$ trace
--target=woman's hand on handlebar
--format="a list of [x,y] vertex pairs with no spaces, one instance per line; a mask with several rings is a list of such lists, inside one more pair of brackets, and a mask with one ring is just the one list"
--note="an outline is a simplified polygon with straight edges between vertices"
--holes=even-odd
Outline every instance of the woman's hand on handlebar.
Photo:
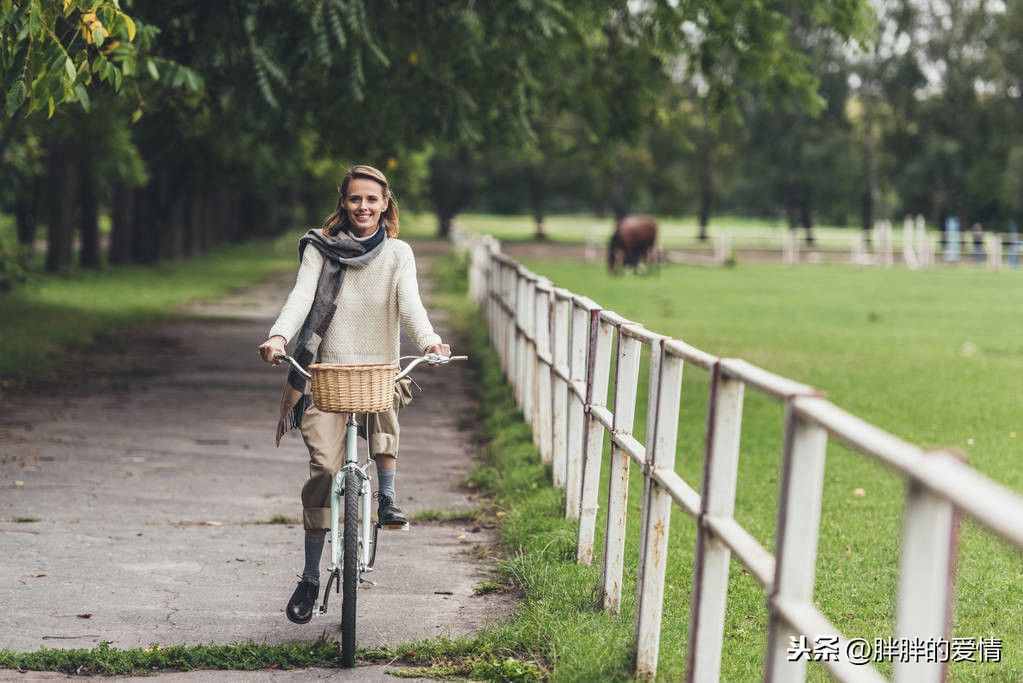
[[435,354],[446,357],[451,355],[450,345],[443,343],[439,343],[428,347],[425,351],[426,354]]
[[275,335],[267,340],[259,346],[259,353],[263,361],[277,366],[280,362],[280,357],[286,355],[285,340],[283,336]]

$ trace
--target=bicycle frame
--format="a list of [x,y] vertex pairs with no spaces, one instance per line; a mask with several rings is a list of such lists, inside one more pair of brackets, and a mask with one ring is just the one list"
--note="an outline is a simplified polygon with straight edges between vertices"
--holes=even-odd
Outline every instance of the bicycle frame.
[[[370,479],[367,471],[368,465],[360,465],[358,461],[358,427],[354,414],[349,413],[346,422],[346,448],[345,463],[333,478],[330,495],[331,515],[330,544],[332,549],[328,571],[332,582],[342,567],[342,556],[344,544],[343,531],[340,521],[341,511],[346,489],[349,484],[359,487],[361,516],[359,544],[360,548],[359,581],[363,582],[362,574],[373,570],[377,538],[376,530],[372,525]],[[326,612],[329,587],[329,581],[320,610],[321,614]]]

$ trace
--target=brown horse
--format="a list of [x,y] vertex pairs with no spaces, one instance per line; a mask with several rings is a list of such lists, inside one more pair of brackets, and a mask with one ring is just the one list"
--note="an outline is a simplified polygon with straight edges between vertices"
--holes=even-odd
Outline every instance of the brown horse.
[[620,265],[636,269],[641,262],[649,264],[652,258],[657,236],[657,226],[656,221],[653,217],[645,215],[631,215],[620,218],[617,222],[615,230],[610,240],[608,250],[608,268],[611,273],[615,273]]

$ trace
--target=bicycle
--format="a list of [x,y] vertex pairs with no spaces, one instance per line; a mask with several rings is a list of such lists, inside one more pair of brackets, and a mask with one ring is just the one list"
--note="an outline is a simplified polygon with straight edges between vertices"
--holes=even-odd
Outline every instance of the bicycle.
[[[346,423],[346,451],[344,464],[334,476],[330,491],[331,524],[329,538],[331,548],[330,573],[319,609],[319,615],[326,615],[331,585],[342,595],[342,667],[354,668],[356,644],[356,595],[359,583],[375,584],[363,575],[373,571],[376,557],[377,537],[381,524],[372,525],[370,478],[368,472],[369,462],[360,465],[358,450],[358,426],[354,412],[348,412]],[[426,354],[422,356],[403,356],[398,361],[412,360],[392,379],[392,384],[405,377],[420,364],[446,365],[455,360],[468,360],[467,356],[443,356],[436,354]],[[286,361],[308,380],[313,376],[290,355],[274,357],[275,362]],[[342,505],[344,509],[343,528],[339,528],[338,516]]]

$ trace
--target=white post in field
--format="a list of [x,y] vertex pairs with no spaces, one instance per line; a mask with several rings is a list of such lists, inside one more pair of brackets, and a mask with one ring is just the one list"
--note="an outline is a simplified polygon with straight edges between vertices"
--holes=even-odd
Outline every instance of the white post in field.
[[[607,517],[605,540],[603,572],[601,588],[602,604],[605,610],[616,614],[620,611],[622,584],[629,477],[630,455],[612,440],[610,474],[607,498]],[[623,325],[619,329],[616,373],[613,430],[616,435],[631,435],[634,427],[635,404],[641,346],[640,341],[623,333],[628,326]]]
[[647,540],[649,500],[653,489],[656,485],[650,475],[654,453],[654,441],[656,434],[657,408],[660,395],[661,367],[663,356],[663,346],[666,338],[660,335],[652,336],[649,340],[649,353],[644,449],[645,460],[642,466],[644,477],[640,509],[641,518],[640,525],[639,556],[637,566],[637,609],[635,613],[636,627],[641,613],[642,588],[646,563],[645,552],[648,546]]
[[891,221],[885,220],[880,223],[881,228],[880,233],[881,262],[883,266],[890,267],[894,265],[893,229]]
[[916,240],[920,254],[920,259],[922,267],[929,267],[934,265],[935,259],[935,246],[933,240],[927,231],[925,217],[919,213],[915,218]]
[[587,395],[586,402],[590,407],[585,419],[585,436],[583,477],[577,550],[577,563],[588,565],[592,563],[603,451],[605,428],[595,411],[606,409],[609,378],[613,328],[610,322],[604,319],[599,309],[590,310],[590,330],[592,355],[589,360],[589,369],[587,375]]
[[798,241],[793,230],[789,229],[785,229],[782,234],[783,250],[783,262],[787,265],[792,265],[797,264],[799,260],[798,248]]
[[1002,263],[1002,243],[1001,234],[994,232],[987,232],[984,238],[988,269],[996,271],[1001,269]]
[[912,218],[908,215],[906,215],[903,222],[902,241],[902,252],[904,261],[909,268],[915,270],[920,267],[920,259],[917,252],[916,243],[916,235],[915,226]]
[[[932,639],[939,641],[951,639],[954,575],[958,535],[959,517],[953,504],[945,498],[932,492],[911,479],[908,484],[903,515],[899,589],[897,594],[896,635],[897,640]],[[946,663],[939,662],[935,656],[934,661],[919,660],[902,662],[897,657],[894,666],[894,683],[941,683],[946,680]],[[957,460],[951,454],[933,453],[927,457]]]
[[523,273],[523,268],[520,264],[515,270],[516,286],[515,290],[516,294],[514,313],[515,313],[515,328],[514,375],[512,380],[516,402],[520,409],[524,409],[524,384],[525,354],[526,341],[524,331],[525,301],[526,279]]
[[497,312],[497,333],[494,337],[494,342],[498,352],[502,374],[507,378],[508,364],[507,352],[509,347],[509,333],[507,321],[507,303],[510,298],[507,291],[508,285],[508,265],[502,260],[497,260],[497,297],[498,301]]
[[523,385],[522,392],[522,409],[525,422],[530,426],[534,445],[538,445],[537,431],[534,419],[534,396],[535,386],[536,352],[534,330],[535,276],[530,273],[528,277],[524,278],[523,297],[520,303],[523,313],[522,317],[523,329],[522,378]]
[[505,269],[505,279],[506,311],[504,318],[505,336],[501,339],[505,347],[504,353],[505,355],[506,375],[509,384],[514,384],[515,374],[514,364],[517,333],[515,327],[516,294],[517,276],[515,268],[508,264]]
[[552,461],[552,440],[553,418],[551,379],[551,364],[552,354],[551,341],[552,289],[549,281],[542,279],[537,282],[535,290],[534,334],[536,339],[537,357],[535,421],[534,428],[538,438],[538,446],[542,461],[546,464]]
[[[635,673],[638,679],[652,679],[656,676],[664,596],[665,576],[669,546],[670,521],[673,501],[670,493],[648,476],[648,482],[652,483],[645,501],[643,544],[640,554],[642,570],[638,588]],[[675,466],[683,365],[682,359],[665,354],[663,338],[652,345],[651,352],[660,355],[658,389],[656,403],[655,417],[652,437],[648,435],[646,442],[650,451],[647,460],[652,472],[658,470],[675,471]]]
[[568,394],[568,415],[566,481],[566,518],[571,519],[578,519],[580,514],[584,441],[583,428],[585,412],[585,388],[587,356],[590,338],[589,329],[589,310],[596,307],[592,302],[581,297],[570,301],[571,319],[569,370],[571,389]]
[[719,365],[715,364],[711,380],[700,518],[697,534],[687,652],[687,682],[719,681],[727,599],[729,567],[731,555],[729,547],[712,533],[705,522],[710,517],[728,520],[733,519],[739,459],[743,401],[745,385],[742,381],[722,375]]
[[568,343],[570,316],[571,293],[564,289],[556,288],[554,293],[553,360],[552,386],[553,396],[553,442],[552,446],[553,482],[556,487],[564,489],[567,475],[567,432],[568,422],[567,418],[568,390]]
[[800,418],[793,409],[790,400],[786,403],[785,436],[782,477],[778,511],[775,579],[768,602],[769,616],[765,683],[804,683],[806,672],[806,658],[789,658],[788,651],[792,639],[800,634],[783,616],[778,606],[797,607],[811,603],[813,598],[827,438],[827,432],[820,426]]

